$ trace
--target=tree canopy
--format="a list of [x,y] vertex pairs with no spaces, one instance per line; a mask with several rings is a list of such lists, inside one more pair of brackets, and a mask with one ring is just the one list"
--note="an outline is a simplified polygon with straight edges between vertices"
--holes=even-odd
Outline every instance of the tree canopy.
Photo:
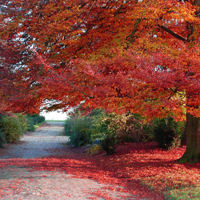
[[[20,94],[14,97],[9,92],[5,99],[14,101],[13,106],[17,103],[19,110],[32,111],[36,112],[46,100],[56,100],[57,104],[48,109],[66,108],[77,105],[84,100],[86,109],[101,107],[108,110],[123,113],[129,111],[135,113],[140,113],[150,118],[157,117],[164,117],[170,115],[179,120],[184,120],[186,112],[195,117],[200,117],[199,107],[200,103],[200,53],[199,49],[200,41],[200,0],[171,0],[167,1],[163,0],[150,1],[146,0],[65,0],[33,0],[27,2],[23,0],[8,1],[3,0],[0,10],[1,14],[0,23],[0,37],[2,42],[12,44],[12,55],[18,50],[23,58],[14,64],[9,65],[15,67],[14,74],[18,74],[12,88],[18,88],[27,95],[22,99]],[[10,57],[5,52],[2,57],[5,61]]]
[[173,110],[180,119],[184,111],[183,106],[187,107],[187,111],[196,116],[200,115],[197,108],[200,103],[199,96],[200,85],[199,80],[200,75],[199,66],[199,12],[198,4],[193,1],[122,1],[106,1],[102,0],[96,1],[61,1],[33,1],[25,4],[24,1],[5,1],[1,9],[1,39],[15,44],[17,39],[21,41],[21,45],[27,53],[23,56],[29,57],[22,75],[29,78],[24,82],[35,82],[41,86],[37,90],[37,95],[42,97],[37,99],[40,103],[42,98],[59,100],[56,108],[76,105],[84,100],[87,106],[96,107],[105,107],[109,110],[140,112],[147,115],[155,116],[169,114]]

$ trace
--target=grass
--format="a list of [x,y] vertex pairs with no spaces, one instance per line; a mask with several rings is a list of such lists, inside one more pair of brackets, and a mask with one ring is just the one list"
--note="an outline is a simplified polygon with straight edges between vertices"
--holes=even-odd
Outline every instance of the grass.
[[36,129],[45,123],[47,122],[45,121],[40,123],[39,123],[36,125],[34,125],[35,130]]
[[165,198],[168,200],[192,200],[190,199],[195,200],[199,200],[200,198],[200,185],[195,185],[191,186],[185,187],[182,188],[169,190],[169,191],[165,193]]

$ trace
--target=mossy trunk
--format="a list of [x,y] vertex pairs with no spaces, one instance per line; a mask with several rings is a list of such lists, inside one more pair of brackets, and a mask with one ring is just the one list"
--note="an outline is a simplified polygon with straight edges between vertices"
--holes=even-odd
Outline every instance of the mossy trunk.
[[179,159],[179,163],[184,163],[186,162],[191,163],[195,163],[200,162],[200,118],[195,117],[188,113],[187,112],[186,119],[186,127],[185,131],[186,133],[186,144],[187,146],[186,151],[183,156]]

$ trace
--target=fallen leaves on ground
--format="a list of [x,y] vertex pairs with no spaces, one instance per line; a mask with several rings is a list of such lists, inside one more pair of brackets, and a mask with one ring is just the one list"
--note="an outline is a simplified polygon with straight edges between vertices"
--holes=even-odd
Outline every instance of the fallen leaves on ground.
[[[122,144],[118,147],[116,155],[106,156],[105,153],[101,153],[94,155],[89,155],[83,152],[82,148],[77,149],[69,146],[66,147],[65,155],[61,152],[60,156],[55,156],[46,158],[30,159],[10,159],[0,160],[0,167],[3,168],[7,166],[15,165],[23,167],[29,167],[33,170],[64,171],[69,174],[73,174],[78,178],[87,178],[97,180],[98,182],[113,185],[117,185],[122,186],[116,190],[138,195],[142,198],[159,199],[159,200],[163,199],[162,194],[170,190],[178,189],[188,187],[199,187],[200,183],[200,164],[179,164],[176,160],[182,156],[185,151],[185,147],[182,147],[168,151],[159,149],[155,142],[147,142],[145,143],[132,143]],[[107,194],[102,194],[99,190],[99,196],[108,199]],[[154,191],[146,189],[146,186],[153,189]],[[108,189],[112,189],[112,185],[111,187]],[[59,150],[57,150],[59,155]]]

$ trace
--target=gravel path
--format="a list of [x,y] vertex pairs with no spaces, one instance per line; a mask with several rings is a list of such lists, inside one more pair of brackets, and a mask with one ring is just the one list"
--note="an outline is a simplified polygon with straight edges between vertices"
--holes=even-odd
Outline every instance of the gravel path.
[[50,151],[50,149],[58,149],[62,150],[65,146],[64,145],[68,142],[69,138],[66,136],[62,136],[63,126],[64,124],[61,122],[51,122],[42,127],[39,128],[34,132],[26,134],[19,141],[14,144],[9,145],[8,144],[6,149],[1,150],[3,154],[0,159],[13,158],[41,158],[41,157],[53,155],[53,151]]
[[[131,194],[118,191],[109,190],[109,185],[101,184],[93,180],[77,178],[74,176],[58,170],[52,171],[33,171],[28,167],[19,167],[15,165],[4,167],[0,166],[0,199],[5,200],[70,200],[81,200],[94,199],[98,200],[109,199],[125,199],[129,200],[137,198]],[[54,122],[55,123],[50,123],[45,126],[41,127],[32,133],[25,134],[23,138],[15,144],[7,145],[5,149],[0,149],[0,161],[5,161],[20,160],[46,157],[52,155],[56,155],[56,152],[65,153],[66,143],[69,138],[66,136],[62,136],[63,124]],[[104,193],[108,194],[107,198],[99,197],[98,193]],[[120,186],[114,186],[117,190]]]

